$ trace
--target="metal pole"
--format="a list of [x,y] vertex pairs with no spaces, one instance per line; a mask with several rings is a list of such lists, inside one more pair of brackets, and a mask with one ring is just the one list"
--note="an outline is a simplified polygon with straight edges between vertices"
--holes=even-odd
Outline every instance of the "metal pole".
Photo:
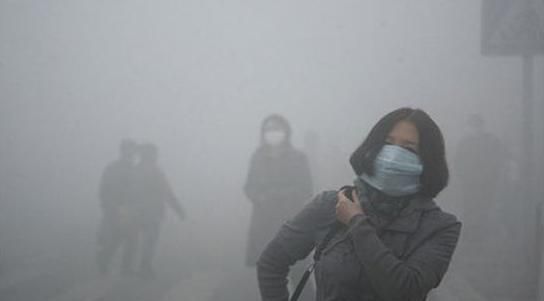
[[534,168],[534,164],[533,160],[535,143],[534,142],[534,122],[533,118],[534,110],[534,106],[533,102],[534,96],[534,57],[531,55],[523,55],[523,65],[522,69],[523,77],[523,124],[522,128],[523,134],[523,140],[522,142],[524,146],[523,153],[524,157],[523,160],[524,180],[526,184],[524,188],[526,196],[526,200],[530,202],[532,206],[534,203],[534,175],[535,177]]
[[[544,181],[544,174],[542,170],[538,171],[537,181],[535,185],[535,190],[538,197],[538,213],[538,221],[537,240],[539,247],[537,250],[539,258],[539,264],[538,293],[537,301],[544,301],[544,197],[542,196]],[[538,108],[542,111],[544,103],[540,102],[540,107]],[[539,135],[542,135],[542,126],[539,131]],[[539,164],[540,168],[542,168],[542,164]],[[538,99],[542,101],[542,97]],[[539,156],[543,155],[541,152]]]
[[534,133],[534,66],[534,57],[531,55],[524,55],[522,67],[523,79],[523,97],[522,101],[523,109],[522,131],[523,155],[523,183],[524,197],[523,199],[526,204],[527,219],[529,228],[527,232],[529,235],[528,240],[530,253],[529,254],[530,265],[531,269],[530,274],[535,275],[534,282],[535,294],[540,298],[540,263],[539,244],[540,240],[538,236],[538,221],[532,222],[535,218],[534,214],[538,208],[536,197],[536,175],[534,165],[534,153],[535,148]]

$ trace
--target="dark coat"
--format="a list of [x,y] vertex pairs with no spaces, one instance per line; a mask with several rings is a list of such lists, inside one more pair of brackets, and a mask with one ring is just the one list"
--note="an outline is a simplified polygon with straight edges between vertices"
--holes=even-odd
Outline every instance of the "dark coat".
[[152,164],[146,164],[140,163],[135,170],[135,196],[134,208],[139,224],[143,225],[147,225],[159,223],[163,220],[167,206],[171,208],[179,214],[182,214],[182,208],[177,199],[168,181],[166,176],[159,166]]
[[101,209],[103,214],[97,235],[97,241],[99,245],[104,246],[116,243],[116,241],[120,240],[126,229],[123,216],[124,208],[131,206],[134,201],[134,181],[135,169],[132,163],[128,160],[119,159],[111,163],[105,168],[100,181],[99,194]]
[[[339,232],[327,245],[316,267],[317,301],[424,301],[429,291],[438,286],[448,267],[460,234],[461,224],[453,215],[444,212],[431,200],[415,197],[393,222],[382,226],[375,226],[378,222],[365,215],[356,216],[344,230]],[[293,219],[283,225],[279,232],[262,253],[258,263],[258,279],[263,301],[288,301],[286,277],[288,267],[298,260],[307,256],[335,222],[336,191],[321,193]]]
[[99,194],[101,205],[101,207],[105,214],[116,214],[120,206],[131,203],[134,197],[133,189],[134,187],[134,179],[135,169],[132,163],[128,160],[121,160],[121,159],[113,162],[107,166],[103,173],[100,181]]
[[252,157],[246,183],[244,188],[246,195],[253,204],[246,257],[246,263],[251,266],[255,265],[260,254],[266,245],[273,237],[279,227],[303,208],[304,204],[312,198],[312,184],[310,172],[306,156],[301,152],[296,150],[290,146],[287,146],[278,153],[273,153],[265,147],[259,148]]

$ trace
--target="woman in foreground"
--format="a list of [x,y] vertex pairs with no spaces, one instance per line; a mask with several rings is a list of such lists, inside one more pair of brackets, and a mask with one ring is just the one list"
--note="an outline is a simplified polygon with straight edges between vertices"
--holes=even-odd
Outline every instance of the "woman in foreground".
[[401,108],[386,115],[376,124],[364,141],[351,156],[350,162],[356,174],[354,189],[342,189],[338,191],[327,191],[320,194],[291,220],[283,225],[278,233],[261,254],[257,266],[259,286],[263,301],[285,301],[289,299],[286,276],[290,266],[316,249],[315,277],[317,301],[416,301],[425,300],[430,290],[438,286],[448,267],[460,234],[461,224],[454,216],[441,210],[433,200],[447,186],[448,174],[443,136],[437,125],[424,111],[407,108]]

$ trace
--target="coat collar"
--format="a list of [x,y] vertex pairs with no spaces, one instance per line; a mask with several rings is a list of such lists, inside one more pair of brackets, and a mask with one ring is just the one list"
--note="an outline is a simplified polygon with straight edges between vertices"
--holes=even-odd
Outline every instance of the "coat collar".
[[390,223],[386,225],[383,229],[385,230],[392,231],[409,233],[413,233],[417,230],[422,214],[426,211],[437,209],[438,207],[435,202],[431,199],[422,197],[416,197],[410,201],[409,205],[401,211],[400,215],[396,218]]

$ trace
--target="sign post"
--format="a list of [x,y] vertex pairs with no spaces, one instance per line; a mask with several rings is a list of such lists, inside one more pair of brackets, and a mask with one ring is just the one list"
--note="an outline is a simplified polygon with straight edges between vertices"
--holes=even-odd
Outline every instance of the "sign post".
[[[538,185],[533,161],[535,157],[534,151],[535,147],[534,118],[534,57],[544,54],[544,0],[483,0],[482,7],[481,49],[483,55],[493,57],[518,56],[522,58],[522,75],[523,79],[522,96],[522,129],[523,159],[522,166],[524,183],[525,183],[523,200],[527,202],[529,215],[537,208],[538,201],[535,197]],[[539,301],[544,301],[544,270],[541,270],[537,286],[539,290]],[[539,261],[544,259],[544,255],[535,253]],[[536,237],[540,241],[544,241],[543,237]]]

